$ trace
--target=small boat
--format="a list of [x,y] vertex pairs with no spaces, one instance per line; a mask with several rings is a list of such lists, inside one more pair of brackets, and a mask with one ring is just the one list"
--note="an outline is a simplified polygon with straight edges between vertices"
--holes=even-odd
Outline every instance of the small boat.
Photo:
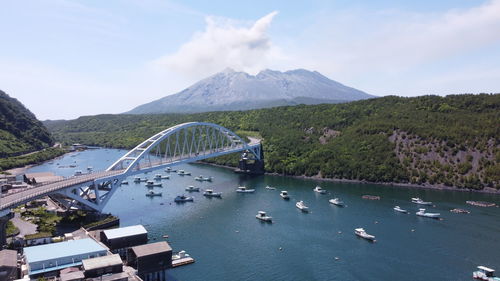
[[124,185],[128,185],[129,183],[129,182],[125,180],[126,181],[121,181],[121,183],[119,184]]
[[195,187],[191,185],[191,186],[186,187],[185,190],[185,191],[192,192],[199,192],[200,190],[200,188],[199,187]]
[[376,241],[374,236],[367,233],[366,232],[363,228],[356,228],[354,232],[355,232],[356,235],[367,240],[374,242]]
[[308,212],[309,209],[308,208],[302,200],[300,202],[299,200],[296,204],[296,207],[302,211],[304,212]]
[[184,195],[180,195],[178,196],[173,200],[178,203],[187,202],[193,202],[193,197],[188,197]]
[[209,197],[218,197],[220,198],[222,194],[221,192],[215,192],[211,189],[206,189],[204,193],[203,194],[204,196]]
[[88,170],[89,172],[93,170],[93,167],[92,166],[88,166],[87,168],[87,172]]
[[157,183],[153,181],[150,180],[146,182],[146,186],[149,187],[161,187],[162,185],[162,183]]
[[495,277],[495,270],[484,266],[478,266],[476,271],[473,272],[473,278],[476,279],[488,281],[500,281],[500,279],[499,277]]
[[78,166],[74,164],[72,164],[68,166],[71,168],[74,168]]
[[341,207],[344,207],[345,205],[343,201],[342,201],[338,198],[333,198],[335,199],[330,199],[329,202],[334,205]]
[[416,212],[416,215],[419,216],[425,217],[438,219],[440,217],[440,213],[426,213],[425,210],[426,209],[420,208],[418,212]]
[[268,222],[272,222],[272,217],[267,215],[265,211],[259,211],[257,215],[256,214],[256,218],[262,221]]
[[400,206],[395,206],[393,209],[398,212],[404,213],[408,213],[408,211],[404,209],[400,208]]
[[380,196],[372,195],[364,195],[363,194],[362,199],[373,200],[380,200]]
[[264,188],[271,190],[275,190],[276,188],[275,187],[267,186]]
[[252,193],[256,190],[254,189],[248,189],[248,188],[244,186],[241,186],[237,188],[236,191],[236,192],[243,193]]
[[212,177],[204,177],[201,175],[194,178],[194,179],[198,181],[212,181]]
[[191,175],[191,173],[189,172],[184,171],[186,170],[178,170],[177,174],[183,176],[187,175]]
[[155,180],[169,179],[170,178],[167,174],[167,176],[164,176],[160,174],[156,174],[154,177]]
[[175,172],[178,171],[171,168],[171,167],[168,167],[164,169],[164,171],[169,173],[171,172]]
[[162,196],[162,193],[161,192],[157,193],[152,190],[150,190],[147,194],[146,192],[146,196],[150,197],[161,196]]
[[141,179],[143,178],[138,177],[135,177],[134,180],[135,183],[144,182],[148,181],[147,180],[147,178]]
[[74,174],[74,176],[79,176],[83,174],[81,170],[76,170]]
[[411,202],[416,204],[423,205],[432,205],[432,202],[426,202],[419,198],[411,198]]
[[456,208],[451,210],[450,211],[450,212],[460,214],[460,213],[463,214],[470,214],[470,211],[465,209]]
[[323,189],[319,186],[316,186],[313,190],[313,191],[321,194],[325,194],[326,192],[327,191]]
[[290,199],[289,195],[287,191],[282,191],[281,190],[280,195],[283,199],[288,200]]

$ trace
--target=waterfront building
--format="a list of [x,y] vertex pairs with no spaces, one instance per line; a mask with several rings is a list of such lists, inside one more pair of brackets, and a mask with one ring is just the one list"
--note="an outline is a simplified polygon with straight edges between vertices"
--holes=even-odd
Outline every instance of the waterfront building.
[[168,243],[164,241],[160,242],[137,246],[131,248],[127,261],[128,265],[134,267],[137,271],[138,276],[145,281],[165,281],[167,278],[167,269],[172,267],[172,249]]
[[59,270],[70,267],[79,266],[82,264],[82,260],[107,255],[108,251],[105,247],[101,245],[91,238],[74,240],[57,243],[35,246],[23,248],[30,277],[36,276],[49,275],[56,275]]
[[86,259],[82,261],[84,272],[85,278],[92,278],[104,275],[110,274],[119,273],[123,272],[123,262],[118,254],[111,255],[103,256],[90,259]]
[[101,231],[100,237],[100,241],[104,243],[113,253],[120,254],[121,257],[126,259],[127,251],[130,247],[146,244],[148,241],[148,233],[146,229],[141,225],[135,225],[131,226]]
[[3,281],[9,281],[14,280],[18,278],[17,255],[17,251],[9,250],[5,249],[0,251],[0,280]]

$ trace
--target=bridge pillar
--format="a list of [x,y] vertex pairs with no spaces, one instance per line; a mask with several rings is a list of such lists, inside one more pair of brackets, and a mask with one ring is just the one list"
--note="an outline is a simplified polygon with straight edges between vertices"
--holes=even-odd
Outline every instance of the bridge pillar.
[[259,175],[264,174],[265,171],[264,166],[264,154],[262,146],[262,144],[260,144],[260,149],[258,150],[260,154],[260,159],[254,158],[252,153],[246,152],[243,153],[242,156],[239,161],[238,169],[235,170],[236,173],[248,174]]

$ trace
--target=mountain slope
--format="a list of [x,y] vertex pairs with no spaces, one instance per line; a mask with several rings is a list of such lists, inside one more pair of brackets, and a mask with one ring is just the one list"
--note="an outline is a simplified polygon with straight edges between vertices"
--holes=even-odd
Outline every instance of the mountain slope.
[[[478,95],[428,96],[405,98],[392,96],[339,104],[304,105],[245,111],[200,113],[185,115],[176,114],[136,115],[108,115],[88,116],[69,121],[45,123],[56,139],[68,143],[77,142],[112,147],[131,148],[152,135],[171,126],[184,122],[197,121],[213,122],[233,130],[243,136],[249,131],[257,131],[263,138],[266,170],[273,173],[383,182],[410,183],[424,185],[450,186],[474,189],[493,188],[500,189],[500,109],[500,94],[490,95]],[[213,160],[220,164],[236,165],[238,154]]]
[[50,134],[41,122],[36,119],[35,115],[25,108],[23,104],[16,99],[11,97],[4,92],[0,90],[0,157],[8,157],[30,152],[45,148],[54,144]]
[[237,72],[231,69],[227,69],[221,72],[200,81],[183,91],[137,107],[127,113],[134,114],[163,113],[185,113],[215,111],[243,110],[288,105],[304,104],[337,103],[370,98],[374,97],[356,89],[345,86],[326,77],[315,71],[313,72],[301,69],[283,72],[268,70],[262,71],[255,76],[242,72]]

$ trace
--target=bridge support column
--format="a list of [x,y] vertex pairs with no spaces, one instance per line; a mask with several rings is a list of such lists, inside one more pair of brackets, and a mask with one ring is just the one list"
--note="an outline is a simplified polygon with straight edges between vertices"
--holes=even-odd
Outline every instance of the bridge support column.
[[239,162],[238,169],[234,172],[238,173],[247,174],[259,175],[264,174],[265,171],[264,166],[264,153],[262,148],[262,144],[261,143],[259,151],[260,155],[260,159],[252,158],[247,158],[252,154],[246,152],[242,154],[242,156]]

